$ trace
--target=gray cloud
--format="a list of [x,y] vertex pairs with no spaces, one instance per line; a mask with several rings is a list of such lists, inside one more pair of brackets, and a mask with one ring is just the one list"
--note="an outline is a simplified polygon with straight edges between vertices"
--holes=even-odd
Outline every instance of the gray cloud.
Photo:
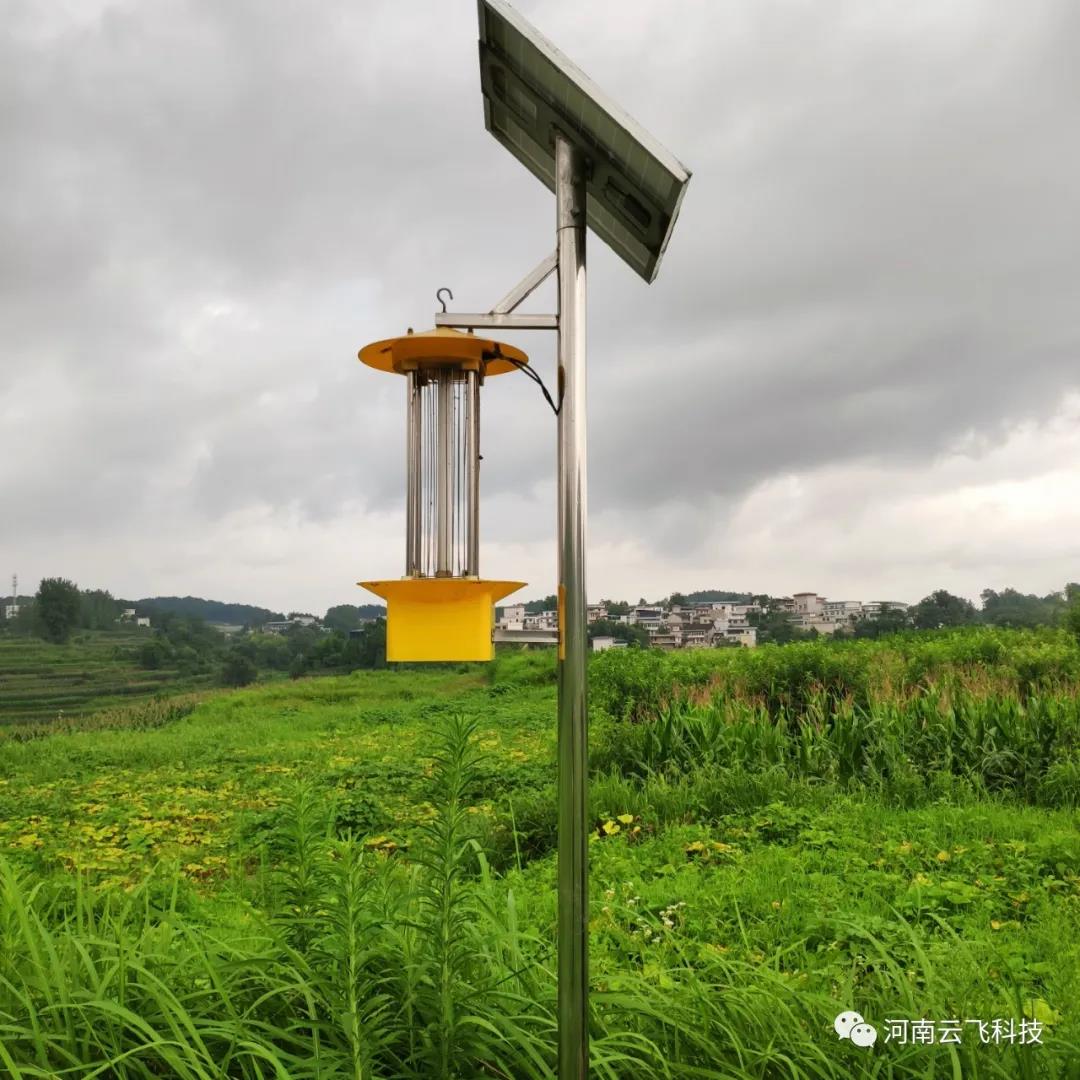
[[[70,532],[73,510],[80,534],[162,546],[197,590],[203,567],[182,534],[233,536],[224,521],[263,508],[287,508],[321,535],[355,513],[398,515],[401,503],[402,387],[356,364],[359,344],[430,322],[435,287],[451,285],[459,309],[487,307],[552,246],[552,199],[482,129],[475,57],[475,7],[470,3],[263,4],[173,0],[150,6],[125,0],[61,9],[17,0],[0,31],[0,356],[0,419],[20,452],[0,462],[0,497],[22,509],[2,548],[27,571],[87,573],[121,591],[156,590],[149,564],[127,585],[128,560],[86,554]],[[695,171],[660,279],[647,288],[595,241],[590,246],[590,500],[602,533],[640,530],[644,550],[681,552],[692,576],[712,526],[773,477],[850,466],[930,470],[960,439],[989,459],[1021,421],[1046,422],[1079,383],[1080,151],[1074,136],[1080,13],[1064,0],[1017,5],[840,3],[576,4],[566,0],[521,9]],[[550,534],[554,421],[531,384],[509,375],[485,390],[485,538],[496,546]],[[242,549],[219,552],[237,584],[262,582]],[[552,343],[521,337],[550,383]],[[302,606],[306,584],[265,600]]]

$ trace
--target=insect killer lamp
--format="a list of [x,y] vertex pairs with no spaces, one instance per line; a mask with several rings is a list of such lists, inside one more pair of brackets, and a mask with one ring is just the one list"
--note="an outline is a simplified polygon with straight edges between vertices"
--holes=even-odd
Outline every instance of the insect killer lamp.
[[527,365],[528,357],[516,348],[447,327],[375,342],[359,350],[359,360],[375,369],[405,377],[406,388],[406,533],[405,576],[400,579],[358,583],[387,602],[387,661],[490,661],[493,657],[494,603],[523,586],[525,582],[485,580],[479,576],[479,480],[480,390],[485,379]]

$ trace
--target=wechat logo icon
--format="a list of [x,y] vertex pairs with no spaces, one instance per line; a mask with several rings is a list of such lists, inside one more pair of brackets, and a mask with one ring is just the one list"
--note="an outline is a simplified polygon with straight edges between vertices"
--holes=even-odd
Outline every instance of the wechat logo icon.
[[834,1029],[840,1039],[849,1039],[855,1045],[861,1047],[871,1047],[877,1040],[877,1030],[870,1024],[865,1021],[860,1013],[853,1011],[844,1011],[837,1015],[834,1021]]

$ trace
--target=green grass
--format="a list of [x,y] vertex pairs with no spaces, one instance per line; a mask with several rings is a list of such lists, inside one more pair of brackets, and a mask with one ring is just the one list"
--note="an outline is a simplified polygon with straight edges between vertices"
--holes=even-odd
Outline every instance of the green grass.
[[[16,1077],[553,1077],[555,1038],[554,686],[551,654],[512,654],[460,671],[387,671],[277,683],[190,701],[172,713],[17,741],[0,742],[0,1072]],[[978,633],[698,656],[601,656],[594,663],[590,930],[594,1075],[608,1077],[1076,1077],[1080,1060],[1080,842],[1075,645],[1059,635]],[[868,1051],[836,1040],[832,1017],[852,1007],[882,1028],[885,1019],[1040,1019],[1042,1046],[982,1045],[970,1027],[960,1047],[878,1044]]]
[[210,685],[208,678],[184,676],[174,669],[144,670],[138,665],[137,651],[149,638],[149,631],[80,631],[66,645],[53,645],[40,639],[0,636],[0,731],[4,725],[69,722],[105,709],[119,707],[164,695],[184,693]]

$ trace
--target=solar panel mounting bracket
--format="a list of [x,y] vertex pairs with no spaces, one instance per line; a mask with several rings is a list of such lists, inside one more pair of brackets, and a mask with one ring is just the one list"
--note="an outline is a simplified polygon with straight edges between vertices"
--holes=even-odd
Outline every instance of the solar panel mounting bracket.
[[513,330],[557,330],[559,326],[558,316],[553,314],[458,313],[437,313],[435,317],[435,326],[462,329],[478,329],[483,328]]
[[541,284],[557,269],[558,261],[558,251],[554,251],[543,260],[504,297],[492,309],[492,314],[512,312]]
[[558,329],[558,315],[536,314],[513,315],[516,308],[526,299],[558,268],[558,252],[554,251],[546,257],[515,286],[486,314],[440,312],[435,314],[435,326],[463,329],[485,328],[522,329]]

